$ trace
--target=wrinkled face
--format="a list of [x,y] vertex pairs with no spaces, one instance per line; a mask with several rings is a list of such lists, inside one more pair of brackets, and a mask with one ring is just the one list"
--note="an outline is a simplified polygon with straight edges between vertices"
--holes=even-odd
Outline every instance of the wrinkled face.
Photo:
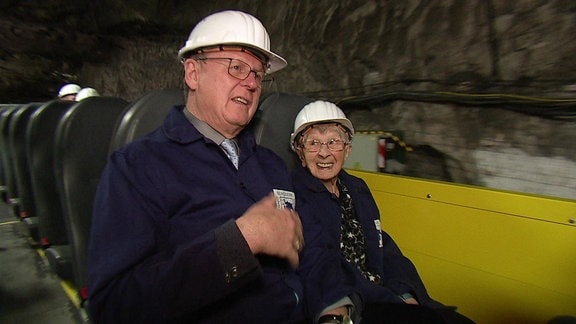
[[252,70],[259,72],[264,72],[264,63],[248,52],[226,50],[201,54],[208,60],[186,59],[184,63],[185,73],[185,81],[190,90],[187,100],[187,107],[196,117],[205,122],[226,137],[230,138],[234,137],[249,123],[256,111],[261,93],[260,83],[256,78],[255,73],[250,73],[246,79],[242,80],[234,77],[228,73],[230,60],[212,58],[228,58],[241,60],[249,65]]
[[[334,183],[346,160],[351,150],[351,144],[347,144],[349,140],[347,135],[343,129],[337,124],[320,124],[312,127],[306,131],[301,138],[299,143],[301,144],[297,150],[298,155],[302,163],[311,173],[315,177],[322,181],[325,185],[329,183]],[[311,152],[309,148],[315,147],[316,152]],[[332,143],[332,151],[329,147],[328,143]]]

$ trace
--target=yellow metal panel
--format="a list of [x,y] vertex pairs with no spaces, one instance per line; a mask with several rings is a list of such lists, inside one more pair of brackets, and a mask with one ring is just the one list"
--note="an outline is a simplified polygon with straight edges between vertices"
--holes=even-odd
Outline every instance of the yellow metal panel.
[[432,296],[445,303],[458,306],[461,312],[481,323],[543,323],[555,316],[563,314],[576,315],[576,227],[570,220],[576,218],[576,201],[479,188],[368,172],[350,171],[368,183],[380,209],[383,228],[393,236],[402,249],[415,263],[426,283]]
[[417,198],[464,206],[479,209],[485,209],[502,213],[511,214],[523,217],[528,217],[555,222],[567,225],[576,226],[576,200],[571,200],[499,190],[483,188],[429,180],[425,180],[379,173],[347,170],[351,173],[361,177],[368,183],[371,189],[386,192]]
[[480,324],[517,324],[545,323],[559,314],[574,314],[575,300],[560,294],[543,289],[535,289],[532,285],[511,279],[435,258],[410,251],[405,251],[406,255],[416,264],[423,280],[432,296],[448,305],[457,305],[459,312],[466,315]]

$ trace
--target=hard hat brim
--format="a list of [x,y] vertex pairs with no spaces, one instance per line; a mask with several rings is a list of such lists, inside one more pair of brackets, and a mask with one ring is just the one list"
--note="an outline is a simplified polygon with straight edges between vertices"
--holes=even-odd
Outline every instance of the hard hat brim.
[[270,51],[254,46],[250,44],[238,42],[223,42],[219,44],[206,44],[206,46],[185,46],[180,49],[178,53],[178,58],[181,62],[185,58],[187,53],[193,52],[197,52],[203,48],[209,47],[226,46],[234,46],[243,47],[259,53],[268,60],[269,67],[266,73],[268,74],[276,72],[286,67],[288,62],[280,56]]
[[58,94],[58,98],[61,98],[65,96],[70,95],[77,94],[81,89],[81,87],[79,85],[71,83],[72,84],[67,84],[61,87]]
[[302,124],[298,128],[295,132],[291,133],[290,141],[290,145],[293,151],[296,151],[295,143],[294,143],[299,136],[310,127],[317,124],[337,123],[344,127],[348,132],[351,139],[354,135],[354,129],[352,124],[350,120],[346,119],[340,119],[336,118],[334,119],[330,119],[319,121],[314,121]]

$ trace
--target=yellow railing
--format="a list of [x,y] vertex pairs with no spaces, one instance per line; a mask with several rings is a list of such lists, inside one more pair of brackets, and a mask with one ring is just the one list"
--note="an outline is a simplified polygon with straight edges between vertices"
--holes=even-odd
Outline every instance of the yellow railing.
[[488,189],[377,173],[347,170],[351,173],[364,179],[368,184],[380,209],[383,228],[394,238],[403,251],[416,265],[432,297],[448,305],[457,306],[460,312],[480,323],[545,323],[559,315],[576,315],[576,201]]

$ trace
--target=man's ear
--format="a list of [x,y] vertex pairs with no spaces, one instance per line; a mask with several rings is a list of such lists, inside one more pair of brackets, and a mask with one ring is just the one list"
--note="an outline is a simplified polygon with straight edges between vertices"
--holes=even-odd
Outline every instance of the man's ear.
[[186,59],[183,64],[184,66],[184,80],[187,85],[191,90],[195,90],[197,89],[198,81],[198,71],[199,63],[197,60],[191,59]]

